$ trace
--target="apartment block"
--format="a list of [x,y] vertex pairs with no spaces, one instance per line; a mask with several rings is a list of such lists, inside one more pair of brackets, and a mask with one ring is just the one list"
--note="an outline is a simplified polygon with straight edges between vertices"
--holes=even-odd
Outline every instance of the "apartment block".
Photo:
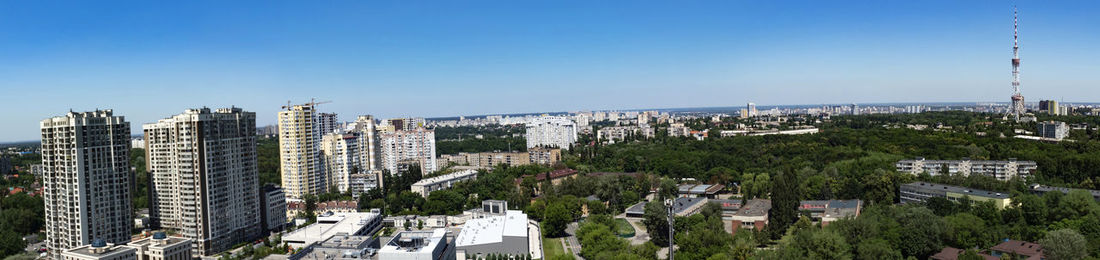
[[288,198],[295,199],[301,199],[304,194],[322,194],[327,190],[320,144],[321,138],[321,130],[317,124],[315,107],[311,104],[289,106],[286,110],[278,112],[278,122],[280,157],[280,165],[282,173],[282,185]]
[[944,198],[950,201],[958,201],[965,197],[974,202],[981,202],[992,201],[998,209],[1003,209],[1011,204],[1010,194],[974,189],[963,187],[923,182],[913,182],[915,183],[902,184],[899,190],[901,203],[924,203],[927,199],[935,197]]
[[266,232],[263,233],[282,231],[286,225],[287,221],[287,204],[285,194],[281,188],[275,185],[267,184],[262,187],[260,192],[261,206],[261,215],[262,227]]
[[1044,122],[1039,122],[1037,126],[1037,134],[1044,138],[1049,138],[1055,140],[1061,140],[1069,136],[1069,132],[1070,128],[1065,122],[1051,121],[1046,121]]
[[336,187],[341,193],[349,191],[350,187],[350,175],[357,173],[362,170],[359,160],[362,158],[359,155],[360,150],[358,146],[360,143],[357,139],[357,135],[353,134],[330,133],[323,136],[321,144],[321,149],[323,156],[323,162],[325,169],[327,183],[326,187]]
[[527,143],[527,148],[542,147],[554,147],[568,150],[572,144],[576,142],[577,138],[577,129],[575,123],[570,119],[563,117],[557,117],[545,116],[533,119],[526,124],[526,131],[525,136]]
[[98,110],[89,112],[70,112],[66,115],[46,119],[40,122],[43,171],[43,195],[45,210],[46,245],[50,259],[61,259],[61,251],[89,244],[97,239],[110,243],[125,243],[130,241],[130,234],[133,228],[130,189],[132,184],[130,168],[130,124],[121,116],[114,116],[111,110]]
[[477,170],[464,170],[456,172],[424,179],[412,184],[411,191],[419,194],[427,198],[431,192],[439,190],[447,189],[459,182],[469,180],[476,179],[477,175]]
[[150,176],[150,220],[154,226],[175,231],[194,242],[193,249],[196,255],[211,255],[230,249],[233,245],[250,240],[261,233],[261,221],[255,129],[255,113],[236,108],[208,109],[187,109],[180,114],[143,125],[147,147],[146,159]]
[[999,180],[1004,181],[1018,176],[1022,178],[1027,177],[1034,173],[1038,169],[1037,164],[1033,161],[1018,161],[1014,158],[1006,161],[976,160],[965,159],[961,160],[927,160],[923,158],[918,158],[911,160],[901,160],[896,163],[896,170],[899,172],[908,173],[916,175],[925,172],[933,176],[944,174],[960,174],[966,176],[974,174],[994,177]]
[[435,131],[422,128],[407,130],[399,130],[391,132],[382,133],[380,139],[382,166],[392,174],[397,173],[399,162],[408,160],[417,162],[420,166],[424,174],[430,173],[437,170],[436,163],[434,158],[436,149],[435,142]]
[[191,246],[192,242],[188,239],[176,237],[168,237],[164,232],[157,232],[150,237],[130,242],[127,247],[135,248],[136,260],[192,260]]

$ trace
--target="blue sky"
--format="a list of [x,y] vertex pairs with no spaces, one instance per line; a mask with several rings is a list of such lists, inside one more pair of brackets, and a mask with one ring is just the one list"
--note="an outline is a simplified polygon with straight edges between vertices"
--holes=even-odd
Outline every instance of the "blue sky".
[[[359,114],[426,117],[552,111],[713,106],[739,106],[749,101],[761,104],[1006,101],[1010,93],[1011,5],[1010,1],[468,1],[145,1],[120,2],[0,1],[0,96],[11,112],[3,114],[0,142],[37,139],[39,120],[74,110],[110,108],[127,117],[137,132],[141,124],[182,112],[185,108],[238,106],[258,113],[259,125],[271,124],[280,105],[291,99],[298,104],[312,98],[334,101],[321,107],[350,119]],[[1100,15],[1097,1],[1021,1],[1022,91],[1031,100],[1100,101]]]

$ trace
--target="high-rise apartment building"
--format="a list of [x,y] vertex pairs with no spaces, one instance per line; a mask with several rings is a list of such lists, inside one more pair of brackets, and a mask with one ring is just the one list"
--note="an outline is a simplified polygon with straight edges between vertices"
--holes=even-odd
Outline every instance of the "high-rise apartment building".
[[111,110],[98,110],[89,112],[70,112],[65,115],[42,120],[40,124],[44,190],[46,245],[50,259],[62,259],[60,253],[67,249],[86,245],[97,239],[111,243],[125,243],[130,241],[130,234],[133,228],[130,190],[132,182],[130,168],[130,124],[121,116],[114,116]]
[[398,163],[407,160],[413,160],[418,162],[424,174],[437,171],[435,159],[435,131],[422,128],[408,130],[400,130],[381,134],[380,140],[382,164],[383,169],[389,170],[390,174],[397,173]]
[[320,145],[321,138],[320,131],[317,125],[315,104],[310,104],[288,106],[285,110],[278,112],[278,123],[280,154],[280,165],[282,172],[282,186],[288,198],[295,199],[301,199],[303,195],[325,193],[326,183]]
[[322,136],[332,133],[338,132],[340,129],[339,124],[337,118],[337,114],[333,113],[317,113],[316,120],[317,126],[319,131],[319,135]]
[[192,251],[197,255],[212,255],[229,249],[236,244],[249,241],[260,234],[261,229],[258,170],[255,130],[255,113],[236,108],[213,109],[187,109],[184,113],[143,125],[144,134],[147,146],[146,157],[150,179],[150,220],[153,225],[164,229],[175,230],[179,234],[193,241]]
[[360,150],[358,146],[357,135],[351,134],[330,133],[323,136],[321,146],[327,181],[326,187],[336,187],[341,193],[348,192],[350,183],[350,175],[360,172],[359,154]]
[[527,148],[542,147],[553,147],[568,150],[573,143],[577,141],[577,130],[574,122],[568,118],[560,117],[545,116],[533,119],[527,123],[525,136],[527,143]]
[[358,159],[360,171],[381,170],[380,159],[380,155],[378,143],[379,137],[378,129],[373,117],[369,115],[359,116],[351,129],[351,133],[356,135],[357,146],[359,150],[358,155],[360,158]]

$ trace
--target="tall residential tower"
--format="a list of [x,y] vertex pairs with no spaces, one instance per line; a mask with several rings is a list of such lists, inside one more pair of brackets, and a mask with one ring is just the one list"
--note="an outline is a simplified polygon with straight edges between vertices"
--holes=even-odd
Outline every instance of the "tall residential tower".
[[317,123],[317,117],[315,107],[316,103],[312,102],[306,104],[288,106],[278,113],[278,122],[280,157],[280,165],[282,172],[282,185],[289,199],[301,199],[304,194],[322,194],[327,190],[320,144],[321,139],[320,128]]
[[187,109],[181,114],[143,125],[147,147],[146,158],[150,176],[150,218],[153,225],[172,230],[193,241],[192,249],[196,255],[212,255],[229,249],[236,244],[249,241],[261,232],[255,125],[255,113],[236,108],[210,109]]
[[64,250],[89,244],[94,240],[123,244],[129,242],[132,229],[130,150],[130,125],[122,116],[114,116],[111,110],[99,110],[90,112],[70,112],[66,115],[46,119],[40,122],[43,171],[46,239],[50,259],[61,259],[60,253]]

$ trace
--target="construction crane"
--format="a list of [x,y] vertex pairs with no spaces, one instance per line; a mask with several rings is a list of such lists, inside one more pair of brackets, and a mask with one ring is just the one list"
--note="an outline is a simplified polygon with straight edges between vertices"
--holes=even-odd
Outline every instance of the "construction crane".
[[[311,101],[301,105],[304,106],[314,106],[322,104],[331,103],[333,102],[331,101],[321,101],[319,102],[315,101],[315,98],[311,98]],[[286,106],[282,106],[282,109],[290,109],[293,107],[290,100],[288,100]]]

